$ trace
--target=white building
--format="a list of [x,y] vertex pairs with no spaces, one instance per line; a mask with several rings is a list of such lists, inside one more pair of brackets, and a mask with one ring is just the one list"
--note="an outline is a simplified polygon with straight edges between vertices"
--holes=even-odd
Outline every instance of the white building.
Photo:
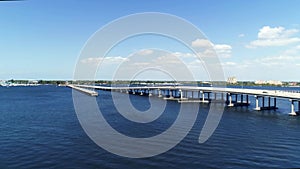
[[237,78],[233,76],[234,77],[228,77],[227,82],[227,83],[232,84],[236,84],[237,82]]
[[254,82],[256,83],[254,84],[259,84],[260,85],[264,84],[275,85],[282,85],[284,84],[280,81],[274,80],[262,81],[264,80],[258,80]]

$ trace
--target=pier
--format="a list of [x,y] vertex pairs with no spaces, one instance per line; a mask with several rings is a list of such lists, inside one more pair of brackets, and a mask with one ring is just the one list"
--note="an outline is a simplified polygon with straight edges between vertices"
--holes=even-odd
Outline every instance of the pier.
[[98,96],[98,92],[88,89],[80,87],[73,85],[68,85],[66,86],[76,90],[89,95],[92,96]]
[[[68,85],[72,88],[88,94],[92,96],[97,96],[98,93],[89,89],[103,90],[119,92],[124,92],[128,94],[133,94],[142,96],[146,96],[150,97],[155,95],[162,98],[166,100],[172,100],[177,101],[180,103],[192,102],[203,103],[225,103],[229,107],[246,106],[250,106],[249,96],[255,97],[255,106],[254,110],[260,111],[263,110],[275,110],[278,108],[276,103],[278,98],[285,99],[289,99],[291,106],[291,110],[289,114],[293,116],[298,115],[300,110],[300,92],[293,92],[277,90],[250,89],[238,88],[232,88],[210,87],[186,86],[179,86],[181,85],[173,86],[124,86],[116,87],[106,86],[84,85]],[[297,106],[297,112],[295,109],[295,103]]]

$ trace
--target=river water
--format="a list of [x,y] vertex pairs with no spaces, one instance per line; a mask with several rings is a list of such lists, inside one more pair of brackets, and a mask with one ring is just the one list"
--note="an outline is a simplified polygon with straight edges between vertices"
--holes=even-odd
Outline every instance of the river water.
[[[83,130],[77,118],[73,105],[71,88],[50,86],[16,87],[0,87],[0,168],[300,168],[300,118],[289,116],[290,104],[288,100],[277,99],[277,105],[279,109],[275,111],[254,111],[254,99],[250,97],[252,104],[248,107],[241,107],[225,108],[222,118],[214,134],[203,144],[198,144],[198,138],[209,109],[208,104],[200,104],[199,112],[195,124],[189,133],[177,146],[162,154],[152,157],[136,159],[118,156],[106,151],[94,143]],[[109,91],[99,91],[97,101],[105,117],[116,130],[133,137],[148,137],[158,134],[168,128],[176,118],[177,114],[172,111],[181,105],[174,101],[168,101],[166,110],[155,124],[148,124],[144,127],[135,127],[119,115],[115,109]],[[149,108],[148,97],[131,95],[131,101],[138,109],[145,110]],[[187,103],[191,105],[200,103]],[[292,90],[299,90],[297,87]]]

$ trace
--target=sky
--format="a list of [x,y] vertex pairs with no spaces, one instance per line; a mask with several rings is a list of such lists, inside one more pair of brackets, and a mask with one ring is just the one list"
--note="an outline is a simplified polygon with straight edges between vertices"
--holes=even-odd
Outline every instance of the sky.
[[[300,81],[300,31],[300,14],[299,9],[300,1],[294,0],[255,0],[251,1],[235,0],[220,1],[216,0],[192,0],[188,1],[178,0],[152,1],[130,0],[125,1],[107,0],[100,1],[96,0],[86,1],[62,0],[25,0],[23,1],[0,1],[0,80],[17,79],[73,79],[75,66],[77,62],[89,64],[95,64],[101,60],[95,56],[90,58],[80,59],[80,54],[88,40],[100,29],[122,17],[138,13],[149,12],[156,12],[169,14],[179,17],[196,26],[205,36],[217,54],[224,73],[224,78],[234,76],[239,80],[250,81],[262,80]],[[198,71],[193,69],[193,62],[189,61],[195,54],[183,45],[169,38],[155,35],[146,35],[129,38],[118,44],[108,53],[103,66],[98,69],[97,79],[110,79],[113,73],[123,61],[128,61],[128,56],[135,56],[155,48],[164,50],[185,62],[188,68]],[[206,41],[202,39],[196,39],[188,45],[199,47]],[[197,80],[208,80],[209,76],[198,76]],[[146,75],[155,77],[160,76],[150,71]],[[205,74],[205,68],[201,68],[200,74]],[[153,52],[164,54],[169,57],[165,52]],[[156,61],[162,58],[156,56]]]

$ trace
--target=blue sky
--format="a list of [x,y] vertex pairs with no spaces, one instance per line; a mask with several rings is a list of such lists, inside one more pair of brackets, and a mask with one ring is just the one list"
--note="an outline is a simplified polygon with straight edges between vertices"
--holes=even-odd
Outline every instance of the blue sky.
[[[57,0],[27,0],[11,2],[0,2],[0,79],[72,79],[74,68],[81,50],[88,39],[100,28],[114,20],[127,15],[144,12],[159,12],[172,14],[187,20],[199,28],[215,46],[225,73],[225,77],[236,76],[238,80],[269,80],[300,81],[299,73],[300,69],[300,14],[299,9],[300,1],[292,0],[256,0],[252,1],[232,0],[223,1],[215,0],[197,0],[193,1],[171,0],[160,1],[156,0],[150,1],[131,0],[125,1],[89,1]],[[111,54],[121,61],[128,55],[128,49],[120,49]],[[175,51],[179,48],[172,49],[169,45],[162,46],[173,52],[181,52],[186,54],[187,51]],[[110,78],[104,74],[97,77],[105,79]],[[143,47],[132,46],[132,51]],[[156,42],[150,40],[150,43],[157,44]]]

